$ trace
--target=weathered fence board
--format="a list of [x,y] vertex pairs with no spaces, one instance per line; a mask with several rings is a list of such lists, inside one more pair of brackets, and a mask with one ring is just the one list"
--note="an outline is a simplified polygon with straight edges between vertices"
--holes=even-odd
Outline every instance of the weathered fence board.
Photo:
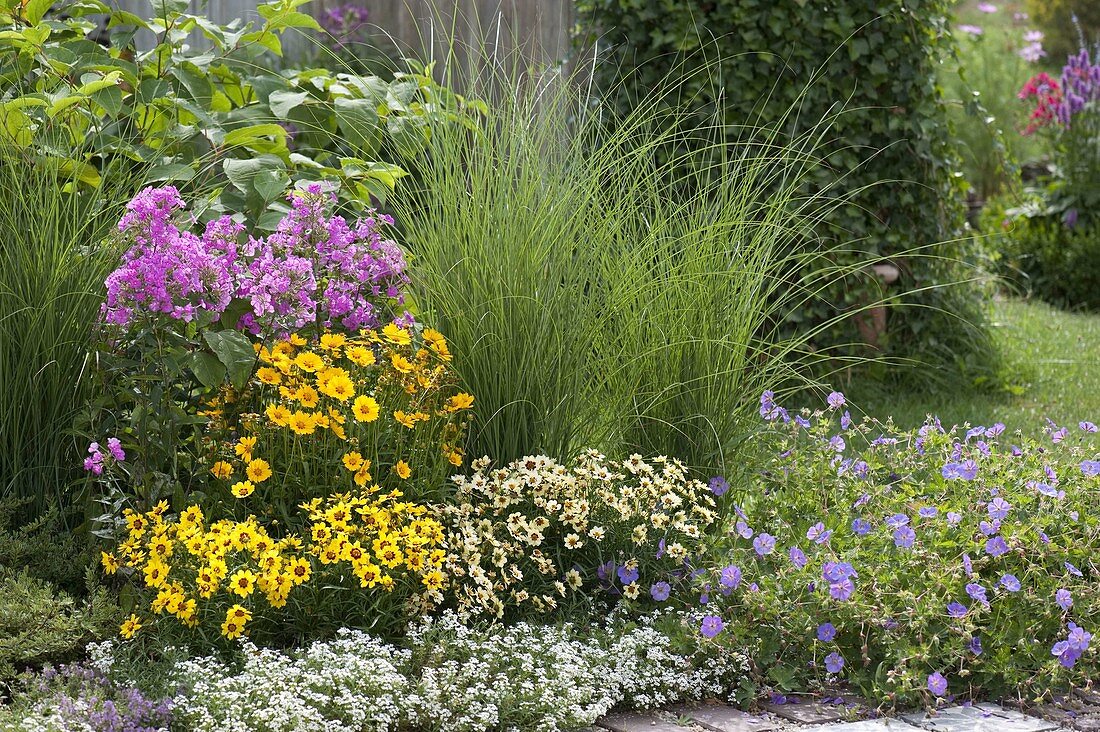
[[[434,56],[441,59],[447,56],[445,39],[457,40],[453,59],[459,64],[470,64],[473,57],[464,49],[511,50],[518,44],[526,61],[533,64],[553,63],[564,58],[569,52],[569,36],[573,21],[573,0],[362,0],[370,14],[368,22],[378,37],[391,39],[400,51],[424,58],[429,48],[434,48]],[[191,13],[204,13],[215,22],[226,23],[233,19],[257,20],[256,0],[191,0]],[[107,0],[114,6],[148,18],[152,11],[148,0]],[[347,0],[314,0],[301,9],[318,15],[325,10],[345,4]],[[307,50],[310,42],[306,38],[288,38],[284,42],[290,58]],[[196,35],[195,42],[201,44],[201,36]]]

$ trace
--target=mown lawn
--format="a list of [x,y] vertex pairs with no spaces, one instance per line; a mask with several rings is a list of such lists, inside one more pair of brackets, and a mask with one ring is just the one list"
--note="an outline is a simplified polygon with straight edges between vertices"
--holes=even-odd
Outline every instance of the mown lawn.
[[899,426],[908,427],[920,425],[928,414],[937,414],[945,424],[990,424],[1000,420],[1011,430],[1021,429],[1032,434],[1040,430],[1045,416],[1059,423],[1076,425],[1081,419],[1100,423],[1100,314],[1074,313],[1058,310],[1038,301],[1001,300],[994,304],[994,325],[996,337],[1004,355],[1010,379],[1016,388],[992,392],[978,390],[962,383],[956,390],[919,394],[893,393],[874,386],[860,386],[849,389],[850,400],[862,410],[881,419],[892,415]]

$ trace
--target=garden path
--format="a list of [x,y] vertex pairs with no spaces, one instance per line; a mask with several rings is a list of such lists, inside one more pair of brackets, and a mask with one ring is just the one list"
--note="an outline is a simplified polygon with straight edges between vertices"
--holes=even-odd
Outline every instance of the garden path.
[[880,717],[870,718],[869,706],[843,696],[801,699],[790,697],[765,705],[762,713],[751,714],[721,703],[682,705],[659,711],[611,714],[597,721],[596,727],[584,732],[759,732],[931,732],[1053,732],[1062,728],[1079,732],[1100,732],[1100,693],[1079,691],[1031,709],[1026,713],[995,704],[957,705],[942,708],[933,715],[922,711],[902,714],[895,718]]

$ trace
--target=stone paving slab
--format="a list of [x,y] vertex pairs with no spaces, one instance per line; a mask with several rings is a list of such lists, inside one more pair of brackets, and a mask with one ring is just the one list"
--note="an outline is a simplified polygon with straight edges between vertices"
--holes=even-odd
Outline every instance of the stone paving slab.
[[703,728],[717,732],[771,732],[778,726],[773,722],[763,717],[750,714],[725,704],[698,704],[696,705],[681,705],[673,707],[668,710],[674,716],[685,717]]
[[633,712],[609,714],[596,721],[597,726],[616,732],[686,732],[690,729],[663,719],[655,713]]
[[785,704],[769,703],[764,704],[764,709],[784,719],[806,725],[816,725],[839,721],[845,718],[847,709],[843,706],[823,704],[815,701],[811,698],[789,697]]
[[866,720],[851,722],[826,724],[815,728],[815,732],[920,732],[920,728],[899,719],[886,718]]
[[920,713],[903,714],[902,719],[911,724],[936,732],[1041,732],[1057,729],[1059,725],[1050,721],[1037,718],[991,704],[950,707],[939,710],[935,715]]

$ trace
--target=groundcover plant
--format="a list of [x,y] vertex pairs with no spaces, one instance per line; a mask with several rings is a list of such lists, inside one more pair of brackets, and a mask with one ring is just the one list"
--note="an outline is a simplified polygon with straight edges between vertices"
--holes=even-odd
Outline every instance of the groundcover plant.
[[1026,439],[1001,424],[945,428],[933,418],[917,431],[899,431],[875,420],[852,421],[841,393],[831,393],[826,410],[788,412],[766,392],[759,409],[767,425],[761,436],[771,455],[730,516],[726,536],[687,592],[710,612],[698,631],[711,638],[726,637],[767,669],[767,682],[788,690],[812,678],[848,678],[876,698],[909,702],[1002,694],[1037,701],[1070,684],[1086,684],[1094,677],[1098,646],[1091,641],[1100,612],[1100,518],[1095,511],[1100,490],[1100,446],[1093,422],[1062,426],[1048,422],[1043,440]]

